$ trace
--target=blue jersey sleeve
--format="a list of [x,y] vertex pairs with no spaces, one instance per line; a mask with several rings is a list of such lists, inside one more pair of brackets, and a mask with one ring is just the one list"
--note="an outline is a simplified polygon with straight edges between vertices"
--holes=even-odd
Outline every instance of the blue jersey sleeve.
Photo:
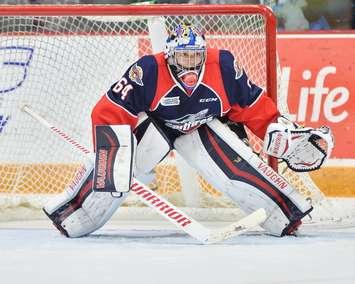
[[239,106],[243,108],[252,104],[258,97],[262,93],[262,89],[256,85],[251,82],[248,78],[245,72],[238,64],[235,60],[234,56],[230,52],[225,50],[221,50],[219,57],[221,71],[223,83],[230,103],[232,105],[238,104]]
[[107,93],[108,97],[117,104],[121,106],[132,114],[136,115],[140,112],[144,111],[148,111],[156,90],[157,80],[157,63],[154,56],[148,55],[141,58],[129,67],[120,80],[111,86]]

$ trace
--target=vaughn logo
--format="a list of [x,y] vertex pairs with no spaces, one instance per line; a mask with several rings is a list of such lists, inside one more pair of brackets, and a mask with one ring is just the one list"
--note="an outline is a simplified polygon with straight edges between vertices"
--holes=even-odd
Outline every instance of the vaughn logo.
[[284,189],[288,187],[288,183],[271,168],[265,164],[261,162],[260,162],[258,166],[258,170],[261,172],[273,182],[282,189]]
[[82,166],[77,172],[73,180],[69,186],[69,188],[74,194],[74,190],[75,191],[82,180],[83,178],[86,174],[88,170],[85,166]]
[[207,115],[209,110],[210,109],[205,109],[195,114],[190,114],[183,116],[183,117],[172,120],[166,120],[165,123],[166,126],[180,131],[180,132],[187,133],[192,131],[193,130],[206,123],[213,120],[213,116],[211,115]]
[[103,149],[99,149],[98,158],[97,173],[96,177],[96,181],[95,185],[96,189],[104,189],[106,185],[106,181],[107,165],[108,155],[108,151]]

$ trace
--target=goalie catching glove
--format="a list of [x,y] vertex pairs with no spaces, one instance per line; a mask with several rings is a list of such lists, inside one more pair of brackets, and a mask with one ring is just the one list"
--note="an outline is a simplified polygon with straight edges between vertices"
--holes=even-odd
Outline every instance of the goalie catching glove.
[[267,154],[285,161],[290,169],[300,172],[312,171],[320,168],[326,159],[330,156],[334,143],[332,133],[328,127],[324,126],[315,129],[310,127],[300,128],[294,123],[283,117],[279,117],[277,123],[271,123],[267,129],[264,141],[263,151]]

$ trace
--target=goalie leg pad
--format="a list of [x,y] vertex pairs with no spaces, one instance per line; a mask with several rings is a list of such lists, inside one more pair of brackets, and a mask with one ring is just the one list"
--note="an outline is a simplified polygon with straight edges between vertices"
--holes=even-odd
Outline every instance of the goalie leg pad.
[[206,125],[191,133],[177,138],[174,144],[177,150],[187,161],[191,165],[209,182],[216,188],[225,193],[230,197],[248,214],[260,208],[264,208],[267,212],[268,218],[261,226],[271,234],[281,236],[289,234],[300,224],[300,220],[313,209],[308,202],[281,177],[255,155],[250,148],[243,143],[230,129],[216,119]]
[[128,192],[130,189],[133,165],[133,161],[135,146],[135,142],[133,134],[129,125],[98,125],[95,130],[96,152],[95,150],[96,155],[93,190],[100,192],[113,192],[117,193]]
[[46,214],[61,233],[68,237],[81,237],[91,233],[103,226],[109,219],[126,198],[127,193],[122,193],[121,197],[115,197],[109,192],[96,192],[92,190],[93,180],[93,165],[88,169],[84,167],[79,170],[73,183],[67,187],[65,191],[51,200],[43,209]]

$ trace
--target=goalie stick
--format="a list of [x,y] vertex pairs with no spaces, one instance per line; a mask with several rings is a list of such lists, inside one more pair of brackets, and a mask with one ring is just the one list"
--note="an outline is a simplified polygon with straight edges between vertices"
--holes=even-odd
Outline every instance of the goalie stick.
[[[211,229],[207,228],[197,221],[187,215],[178,208],[152,190],[147,186],[133,177],[130,191],[137,195],[142,202],[156,211],[160,215],[169,221],[192,237],[205,244],[217,243],[241,234],[259,225],[266,220],[266,214],[265,209],[261,208],[248,215],[240,220],[225,227],[216,229]],[[85,156],[88,161],[92,163],[94,162],[93,154],[87,149],[59,128],[53,125],[27,105],[25,105],[20,109],[22,110],[65,141],[70,144],[80,153]]]

